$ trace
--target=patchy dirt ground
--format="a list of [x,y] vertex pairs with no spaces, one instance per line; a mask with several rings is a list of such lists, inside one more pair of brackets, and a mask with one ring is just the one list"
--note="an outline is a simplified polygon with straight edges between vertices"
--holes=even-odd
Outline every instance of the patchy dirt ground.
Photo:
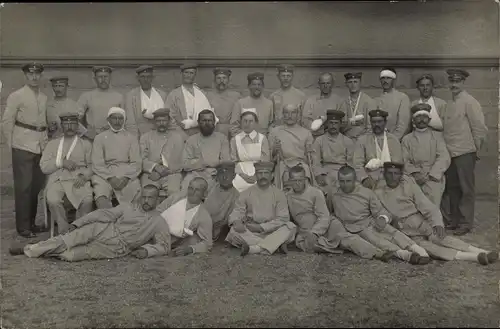
[[[386,264],[376,261],[366,261],[351,255],[307,255],[292,251],[287,255],[239,257],[237,250],[218,245],[212,254],[178,258],[163,257],[144,260],[129,258],[107,261],[80,262],[72,264],[50,259],[29,259],[23,256],[13,257],[8,254],[8,249],[15,235],[12,197],[4,196],[1,203],[1,273],[2,285],[1,312],[3,328],[162,327],[327,327],[419,327],[498,327],[500,318],[499,283],[500,264],[484,267],[474,263],[435,261],[425,266],[413,266],[398,262]],[[498,204],[492,201],[478,200],[479,229],[467,239],[482,247],[492,248],[496,245]]]

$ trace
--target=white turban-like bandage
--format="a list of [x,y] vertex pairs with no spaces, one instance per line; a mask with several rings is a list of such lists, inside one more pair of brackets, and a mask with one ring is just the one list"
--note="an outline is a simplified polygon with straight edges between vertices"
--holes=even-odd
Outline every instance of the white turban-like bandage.
[[108,112],[107,118],[108,117],[109,117],[113,114],[119,114],[123,116],[125,120],[126,116],[126,113],[124,109],[117,107],[111,107]]
[[380,159],[376,158],[372,158],[365,166],[365,168],[369,170],[376,170],[382,167],[383,166],[383,162]]
[[380,78],[387,77],[394,79],[396,78],[396,74],[392,71],[388,70],[382,70],[380,74]]
[[414,118],[420,115],[423,115],[428,117],[429,118],[431,117],[429,112],[424,110],[420,110],[416,112],[413,115]]
[[[108,116],[108,118],[113,114],[119,114],[123,116],[124,120],[126,119],[126,114],[124,109],[117,107],[111,107],[108,112],[107,118]],[[112,131],[116,133],[121,131],[124,130],[125,124],[124,122],[122,126],[119,130],[114,129],[112,125],[108,122],[108,125]]]

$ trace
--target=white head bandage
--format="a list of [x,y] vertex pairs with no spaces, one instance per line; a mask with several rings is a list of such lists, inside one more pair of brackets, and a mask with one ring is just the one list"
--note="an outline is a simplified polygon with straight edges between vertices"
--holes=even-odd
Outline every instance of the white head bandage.
[[126,117],[126,113],[124,109],[117,107],[111,107],[108,112],[107,118],[108,117],[109,117],[113,114],[121,114],[125,119]]
[[256,115],[257,115],[257,113],[256,108],[243,108],[241,112],[241,116],[243,116],[245,114],[252,113]]
[[382,70],[380,74],[380,78],[387,77],[394,79],[396,78],[396,74],[392,71],[388,70]]
[[427,116],[429,118],[431,117],[430,113],[428,111],[422,110],[418,110],[420,111],[416,111],[413,115],[413,117],[418,117],[416,116],[422,115]]
[[[108,116],[108,118],[113,114],[119,114],[123,116],[124,120],[126,119],[126,114],[124,109],[117,107],[111,107],[108,112],[107,118]],[[108,125],[112,131],[116,133],[121,131],[124,130],[125,124],[125,122],[123,123],[121,128],[117,130],[118,129],[113,128],[113,127],[108,121]]]

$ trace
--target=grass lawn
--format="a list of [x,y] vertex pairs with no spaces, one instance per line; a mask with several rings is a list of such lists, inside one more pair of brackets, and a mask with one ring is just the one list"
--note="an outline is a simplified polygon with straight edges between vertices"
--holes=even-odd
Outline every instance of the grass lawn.
[[[174,258],[162,257],[143,260],[128,258],[106,261],[87,261],[73,264],[51,259],[30,259],[23,256],[13,257],[8,254],[8,248],[16,236],[13,216],[14,206],[12,197],[3,196],[1,204],[1,279],[2,286],[1,309],[2,324],[4,328],[161,327],[311,327],[315,326],[330,327],[418,327],[498,327],[500,318],[499,285],[500,263],[484,267],[474,263],[434,261],[426,266],[413,266],[395,261],[387,264],[377,261],[368,261],[349,254],[339,255],[308,255],[293,251],[286,255],[239,257],[239,251],[221,245],[216,247],[211,254]],[[496,201],[480,200],[476,202],[479,226],[474,233],[463,239],[485,248],[496,248],[498,205]]]

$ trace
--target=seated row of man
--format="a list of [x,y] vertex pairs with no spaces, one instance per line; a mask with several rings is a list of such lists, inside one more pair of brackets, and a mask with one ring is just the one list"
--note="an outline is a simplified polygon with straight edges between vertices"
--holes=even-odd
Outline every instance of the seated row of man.
[[[324,252],[337,253],[348,250],[364,258],[386,260],[396,257],[412,264],[426,264],[429,260],[429,254],[437,259],[474,261],[484,265],[495,262],[498,258],[498,253],[476,248],[457,239],[445,235],[440,212],[423,194],[412,179],[402,175],[402,164],[385,163],[384,175],[387,185],[376,194],[383,196],[381,203],[374,192],[356,182],[356,171],[351,167],[345,166],[340,169],[338,175],[339,185],[329,192],[327,201],[320,190],[310,185],[303,168],[298,165],[291,170],[292,189],[285,194],[270,183],[274,164],[267,162],[255,163],[257,184],[239,195],[232,185],[235,174],[233,163],[219,165],[217,173],[218,187],[227,192],[231,201],[221,200],[221,194],[214,189],[202,204],[208,185],[203,178],[195,178],[189,184],[187,194],[179,193],[168,198],[155,209],[158,198],[158,189],[153,185],[148,185],[142,190],[141,206],[124,204],[115,208],[98,210],[78,219],[72,224],[68,233],[42,242],[10,250],[14,254],[25,254],[30,257],[53,256],[72,261],[78,260],[120,257],[130,253],[141,258],[168,253],[174,246],[173,255],[184,255],[210,251],[213,241],[220,236],[222,226],[229,224],[231,228],[226,238],[229,243],[242,248],[242,255],[259,253],[272,254],[279,248],[286,252],[286,245],[294,240],[298,248],[307,252]],[[236,203],[232,209],[232,203],[236,198]],[[390,224],[397,225],[400,231]],[[418,245],[413,239],[418,238]]]
[[[363,134],[355,141],[341,133],[344,112],[336,110],[328,110],[325,123],[327,133],[313,140],[311,132],[297,124],[298,108],[294,105],[284,105],[283,110],[283,125],[273,128],[268,135],[268,143],[265,136],[258,136],[265,142],[261,143],[236,143],[233,137],[231,153],[237,153],[231,159],[238,162],[239,172],[234,184],[240,192],[255,183],[251,166],[260,157],[260,161],[268,161],[267,144],[269,145],[271,158],[277,165],[275,169],[275,183],[278,188],[283,188],[288,180],[289,171],[293,166],[300,165],[304,167],[307,177],[325,192],[336,183],[338,169],[347,163],[356,169],[358,179],[365,187],[374,188],[378,182],[382,180],[382,166],[384,162],[392,161],[405,163],[405,172],[413,177],[427,197],[436,205],[440,205],[445,185],[445,173],[451,161],[442,133],[429,128],[431,107],[427,104],[416,104],[411,108],[414,130],[403,138],[401,144],[397,137],[386,131],[388,113],[378,108],[369,112],[372,131]],[[241,138],[250,139],[248,130]]]
[[[98,209],[111,207],[111,198],[114,194],[120,202],[133,202],[140,190],[138,178],[141,172],[141,155],[142,159],[142,186],[153,184],[160,188],[161,200],[181,189],[182,172],[187,172],[182,189],[186,191],[188,182],[195,177],[203,177],[209,184],[209,190],[214,186],[214,176],[216,164],[229,158],[227,141],[214,131],[213,113],[207,110],[200,113],[199,120],[200,133],[189,138],[184,146],[183,138],[174,132],[167,131],[170,118],[168,109],[159,109],[154,114],[157,128],[141,136],[139,151],[133,135],[124,130],[125,112],[118,108],[111,108],[108,117],[110,129],[97,136],[94,142],[92,157],[90,143],[75,136],[78,121],[75,116],[68,115],[61,118],[66,136],[49,143],[41,161],[42,170],[50,175],[47,193],[49,207],[62,233],[67,229],[63,199],[65,194],[78,213],[78,217],[92,210],[92,189],[88,181],[91,177]],[[288,104],[283,111],[284,125],[273,130],[270,135],[277,164],[277,175],[282,179],[276,182],[279,187],[282,180],[287,181],[289,168],[300,164],[306,169],[312,157],[307,157],[310,133],[303,128],[296,126],[297,108]],[[255,131],[257,116],[253,111],[243,112],[241,122],[243,131],[231,140],[231,159],[237,162],[237,174],[234,180],[235,187],[240,192],[255,184],[253,163],[270,159],[269,144],[265,136]],[[328,173],[328,184],[322,184],[324,174],[316,176],[324,191],[335,182],[333,178],[341,164],[350,162],[350,139],[339,133],[339,126],[344,114],[338,111],[329,111],[328,134],[317,139],[313,148],[313,167],[316,172]],[[374,135],[384,131],[385,117],[380,110],[370,112]],[[370,157],[384,157],[367,147],[364,143],[357,147],[366,155],[359,161],[363,163]],[[383,140],[384,145],[389,144],[392,154],[400,154],[397,147]],[[329,161],[328,155],[342,157],[335,163]],[[420,114],[416,119],[426,118]]]
[[[471,246],[457,239],[445,236],[439,211],[423,195],[411,179],[401,179],[401,166],[394,164],[385,164],[386,190],[393,190],[404,198],[405,210],[411,216],[405,216],[393,206],[388,205],[389,213],[385,210],[373,192],[356,182],[355,171],[352,167],[345,166],[340,169],[338,176],[339,186],[328,195],[328,205],[333,213],[331,218],[323,193],[309,184],[303,168],[298,166],[291,169],[292,190],[285,194],[271,184],[273,163],[256,163],[257,185],[240,194],[233,211],[230,206],[238,194],[231,183],[235,175],[234,164],[224,164],[218,167],[218,187],[229,192],[232,197],[222,200],[214,189],[202,204],[208,185],[203,178],[195,178],[190,182],[187,196],[181,193],[168,198],[154,210],[158,197],[158,189],[151,184],[143,188],[141,207],[124,204],[112,209],[98,210],[72,223],[69,233],[10,252],[15,254],[23,253],[30,257],[53,256],[72,261],[76,260],[120,257],[130,253],[141,258],[168,253],[174,246],[173,255],[186,255],[192,253],[209,251],[228,214],[231,230],[225,240],[236,246],[242,247],[242,255],[249,253],[259,253],[272,254],[279,248],[286,252],[286,244],[294,241],[299,249],[309,252],[324,252],[339,253],[343,250],[349,250],[364,258],[386,260],[396,257],[414,264],[424,264],[430,260],[426,250],[435,258],[447,260],[459,259],[479,262],[484,266],[497,260],[498,254]],[[419,243],[424,249],[407,236],[389,224],[391,217],[395,225],[401,225],[403,232],[420,238]],[[145,243],[153,237],[153,243]]]
[[138,144],[136,136],[124,129],[126,118],[125,112],[119,108],[111,108],[108,113],[109,129],[96,136],[92,146],[88,140],[77,135],[78,118],[74,113],[60,115],[63,136],[49,142],[41,160],[42,171],[49,175],[46,198],[51,215],[55,217],[60,233],[64,233],[68,228],[65,206],[65,197],[77,211],[77,219],[93,209],[93,192],[97,208],[104,209],[112,207],[111,199],[115,196],[119,203],[132,202],[139,196],[140,186],[155,185],[160,189],[160,201],[181,190],[186,192],[189,182],[196,177],[203,177],[209,184],[209,190],[214,186],[215,167],[221,162],[232,159],[238,162],[238,174],[233,181],[239,190],[252,186],[253,174],[253,161],[269,160],[269,149],[267,138],[254,130],[258,120],[254,109],[243,112],[241,123],[243,132],[231,140],[231,153],[228,141],[219,133],[214,131],[215,127],[214,114],[209,110],[201,111],[198,120],[200,133],[189,137],[187,141],[174,130],[169,130],[170,114],[169,109],[160,109],[154,112],[156,129],[143,134]]
[[[338,172],[338,185],[329,190],[327,202],[322,192],[310,184],[303,167],[297,166],[290,169],[291,189],[285,194],[270,183],[272,176],[273,163],[261,164],[256,163],[257,185],[241,193],[229,220],[231,230],[225,240],[242,249],[242,255],[259,253],[272,254],[279,248],[286,250],[287,243],[293,241],[296,229],[295,242],[298,248],[307,252],[324,252],[337,253],[346,249],[364,258],[386,260],[395,257],[413,264],[425,264],[430,260],[429,254],[435,258],[443,260],[465,260],[478,262],[485,265],[495,262],[499,254],[474,247],[455,238],[446,236],[439,209],[426,198],[411,178],[402,180],[402,165],[390,163],[385,164],[386,190],[394,190],[405,202],[405,207],[389,198],[393,202],[386,206],[381,203],[375,193],[359,184],[356,179],[356,172],[351,166],[343,166]],[[392,224],[399,226],[403,231],[396,229]],[[398,190],[404,188],[405,194]],[[418,243],[411,239],[418,238]]]

